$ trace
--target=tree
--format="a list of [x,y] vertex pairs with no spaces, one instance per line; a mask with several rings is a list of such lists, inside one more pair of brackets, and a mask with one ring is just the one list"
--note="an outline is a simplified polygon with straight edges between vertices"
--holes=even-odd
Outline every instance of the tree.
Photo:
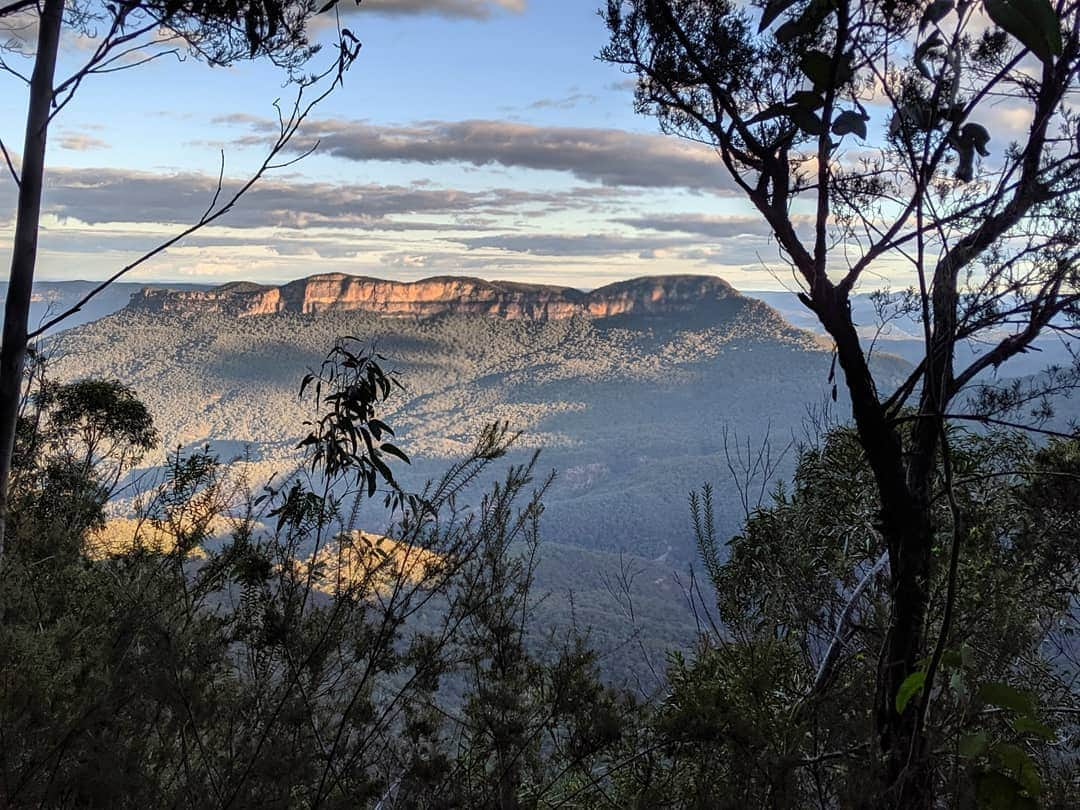
[[51,548],[43,548],[60,534],[79,537],[88,529],[103,526],[105,504],[117,491],[123,479],[157,442],[157,434],[148,410],[129,388],[115,381],[83,380],[61,386],[47,380],[45,364],[36,356],[28,375],[38,384],[18,422],[10,494],[13,511],[11,523],[17,535],[43,554],[67,558],[79,551],[79,542],[62,542]]
[[[880,510],[871,472],[855,430],[839,427],[799,453],[794,479],[778,488],[725,549],[715,531],[711,490],[692,496],[695,532],[715,602],[700,593],[703,621],[711,629],[693,655],[675,656],[669,672],[671,686],[652,723],[651,753],[627,779],[629,791],[658,807],[878,807],[871,753],[877,654],[889,622],[889,587],[880,546],[865,529]],[[940,666],[944,675],[925,727],[934,756],[931,768],[936,807],[1068,807],[1075,793],[1075,763],[1067,753],[1080,730],[1080,695],[1075,678],[1077,662],[1075,595],[1080,578],[1080,544],[1072,528],[1080,518],[1080,442],[1055,440],[1040,448],[1014,431],[979,436],[950,428],[955,497],[963,506],[965,542],[958,564],[968,598],[957,603]],[[929,627],[942,627],[949,589],[949,569],[942,565],[930,582]],[[947,497],[935,498],[938,556],[947,556],[953,514]],[[944,468],[939,462],[933,479],[937,495],[944,493]],[[898,698],[913,701],[920,693],[917,678]],[[923,660],[916,671],[925,678],[929,660]]]
[[[460,650],[474,647],[472,625],[483,620],[493,599],[504,599],[506,539],[535,529],[539,494],[523,503],[532,468],[511,468],[504,485],[467,510],[464,495],[515,438],[501,425],[484,429],[473,451],[415,496],[401,494],[388,464],[405,455],[383,439],[393,432],[380,418],[395,378],[369,353],[343,340],[304,387],[314,414],[302,446],[310,464],[255,495],[239,470],[226,469],[209,451],[170,455],[158,485],[146,492],[136,521],[119,521],[114,545],[91,545],[87,529],[100,528],[100,511],[81,521],[85,488],[96,493],[101,451],[88,471],[77,453],[67,478],[19,472],[8,559],[0,574],[0,735],[1,803],[6,807],[152,807],[186,804],[209,807],[367,807],[403,783],[424,780],[431,769],[408,746],[425,736],[422,719],[449,673],[462,666]],[[357,513],[381,488],[390,493],[395,520],[383,539],[356,530]],[[54,411],[23,422],[19,437],[37,449],[48,445]],[[109,427],[140,442],[146,435],[126,414]],[[16,459],[48,468],[46,453],[24,451]],[[98,396],[81,396],[92,421]],[[81,474],[89,487],[68,486]]]
[[[949,470],[949,422],[1037,426],[1051,396],[1075,385],[1078,369],[1054,369],[1038,380],[995,386],[992,372],[1045,335],[1075,336],[1080,320],[1080,152],[1078,118],[1068,99],[1080,88],[1080,5],[1064,0],[986,0],[982,2],[883,0],[774,0],[748,8],[729,0],[610,0],[604,12],[612,37],[601,57],[637,75],[636,108],[658,118],[662,130],[714,146],[736,187],[765,219],[807,305],[832,338],[850,399],[854,423],[872,475],[880,509],[868,531],[879,534],[889,572],[890,618],[877,673],[875,727],[884,768],[882,800],[899,807],[929,807],[931,799],[925,720],[959,594],[955,563],[965,540],[963,507],[955,499],[948,561],[934,557],[941,517],[934,509],[933,481],[939,458]],[[914,278],[910,301],[924,328],[925,357],[895,392],[881,391],[851,313],[850,296],[881,267]],[[993,107],[1005,99],[1031,121],[1021,141],[998,147]],[[950,571],[947,610],[937,639],[928,636],[929,584],[942,564]],[[931,660],[919,698],[898,705],[897,694],[928,654]],[[957,346],[981,340],[986,347],[973,361],[957,366]]]
[[[0,353],[0,560],[3,555],[11,464],[28,341],[75,312],[110,283],[200,228],[222,217],[265,172],[294,162],[274,162],[313,106],[338,84],[358,53],[359,44],[348,29],[339,29],[338,55],[331,66],[319,75],[305,76],[299,70],[317,50],[307,39],[307,25],[315,14],[335,9],[338,0],[331,0],[320,8],[311,0],[119,0],[115,3],[92,0],[13,0],[0,7],[0,19],[17,19],[37,23],[37,41],[33,71],[29,80],[0,57],[0,68],[28,85],[28,109],[21,166],[18,170],[2,141],[0,147],[18,191],[15,231]],[[50,124],[86,79],[128,68],[183,51],[209,65],[222,66],[244,59],[264,58],[285,69],[299,89],[292,110],[280,114],[280,132],[261,167],[233,195],[222,195],[224,164],[217,191],[196,223],[115,273],[71,308],[32,333],[29,327],[30,300],[35,269],[47,140]],[[69,76],[57,82],[55,76],[61,37],[65,28],[95,42],[85,62]],[[306,101],[304,94],[329,77],[331,87],[315,93],[314,100]]]

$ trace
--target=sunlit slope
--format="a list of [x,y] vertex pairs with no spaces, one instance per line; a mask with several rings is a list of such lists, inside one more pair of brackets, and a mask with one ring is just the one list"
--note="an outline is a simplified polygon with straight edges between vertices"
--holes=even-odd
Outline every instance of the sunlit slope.
[[[308,409],[296,397],[304,370],[317,365],[336,339],[346,334],[374,342],[406,386],[385,416],[414,462],[401,479],[414,488],[465,452],[484,423],[503,419],[522,432],[517,459],[532,448],[543,448],[541,468],[556,468],[560,475],[548,498],[544,524],[550,541],[685,561],[694,556],[685,506],[687,492],[708,480],[719,484],[725,531],[735,529],[740,518],[723,454],[724,428],[754,440],[769,429],[780,447],[801,430],[808,410],[831,402],[830,354],[820,339],[792,327],[761,302],[739,297],[715,312],[592,319],[577,317],[541,322],[454,315],[421,319],[389,318],[362,312],[284,313],[238,318],[202,313],[151,313],[126,310],[59,335],[50,344],[56,378],[116,377],[133,386],[150,407],[167,448],[210,442],[227,459],[249,448],[255,479],[290,466]],[[902,363],[883,357],[884,371],[900,374]],[[383,530],[374,516],[365,528]]]

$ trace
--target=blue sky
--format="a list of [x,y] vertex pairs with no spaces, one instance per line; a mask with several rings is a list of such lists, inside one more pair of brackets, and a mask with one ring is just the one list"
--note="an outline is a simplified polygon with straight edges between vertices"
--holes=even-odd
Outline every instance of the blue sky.
[[[635,115],[628,78],[594,58],[607,39],[593,0],[368,0],[356,11],[344,0],[343,21],[365,44],[344,84],[314,112],[295,142],[302,147],[321,139],[321,149],[301,163],[267,177],[229,216],[130,275],[132,280],[221,282],[238,279],[278,282],[319,272],[345,272],[403,279],[459,274],[594,287],[619,278],[658,273],[713,273],[744,289],[778,289],[790,282],[761,221],[735,193],[710,149],[658,134],[654,120]],[[38,278],[103,278],[200,214],[212,194],[222,149],[229,183],[241,182],[265,155],[275,98],[289,99],[281,72],[264,62],[243,63],[224,70],[167,58],[134,69],[88,79],[52,125]],[[11,152],[21,145],[26,92],[17,79],[0,72],[0,137]],[[8,262],[15,186],[6,175],[0,181],[0,261]],[[74,70],[87,55],[87,43],[69,35],[64,41],[59,74]],[[8,50],[6,62],[28,74],[32,63]]]

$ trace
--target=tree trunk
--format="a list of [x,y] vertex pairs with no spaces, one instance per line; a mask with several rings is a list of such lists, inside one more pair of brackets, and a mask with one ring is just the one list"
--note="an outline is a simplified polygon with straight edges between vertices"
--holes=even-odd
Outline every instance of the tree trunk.
[[0,353],[0,558],[3,554],[8,515],[8,493],[26,350],[31,294],[36,260],[47,135],[53,97],[53,85],[65,0],[45,0],[39,24],[38,44],[32,76],[21,169],[16,223]]
[[860,442],[875,478],[881,505],[879,528],[884,537],[890,565],[891,617],[879,667],[875,719],[879,745],[884,762],[885,793],[877,806],[922,810],[931,806],[932,796],[925,742],[917,721],[919,700],[911,700],[902,715],[895,710],[895,698],[901,685],[924,654],[929,575],[933,535],[929,504],[929,475],[934,467],[908,463],[900,436],[887,419],[853,323],[846,295],[827,283],[816,288],[811,304],[834,341],[852,404],[852,411]]

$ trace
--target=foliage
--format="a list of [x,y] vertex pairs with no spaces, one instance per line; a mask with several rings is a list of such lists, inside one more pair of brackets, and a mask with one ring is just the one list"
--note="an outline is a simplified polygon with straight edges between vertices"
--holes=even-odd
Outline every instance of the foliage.
[[[343,461],[331,470],[321,462],[256,496],[247,480],[206,451],[170,454],[159,482],[141,497],[139,520],[126,546],[97,557],[86,532],[103,521],[104,497],[95,477],[105,454],[96,449],[68,469],[94,493],[95,512],[83,521],[71,520],[75,496],[50,477],[19,470],[20,496],[0,589],[0,664],[1,802],[8,807],[158,806],[243,807],[467,806],[530,807],[584,773],[619,740],[616,696],[599,685],[593,654],[573,640],[549,661],[533,656],[524,642],[544,483],[521,505],[536,463],[516,467],[473,507],[465,503],[466,492],[515,439],[503,425],[483,430],[472,452],[415,495],[401,499],[388,546],[351,531],[360,503],[335,493],[335,482],[356,483],[358,471],[373,469],[367,443],[342,434],[307,445]],[[137,444],[153,435],[130,392],[116,385],[84,382],[37,397],[44,418],[25,424],[20,436],[38,448],[67,446],[42,436],[80,437],[133,436]],[[390,391],[379,384],[359,390],[352,372],[379,375],[372,353],[339,346],[328,358],[318,402],[334,414],[344,401],[369,429]],[[117,398],[124,408],[97,411],[98,393]],[[510,547],[523,542],[531,553],[523,560]],[[333,563],[347,556],[354,562],[347,570]],[[34,458],[20,447],[19,460]]]
[[[880,760],[874,746],[875,676],[889,618],[888,573],[881,564],[885,545],[873,519],[877,510],[865,457],[852,429],[833,430],[819,446],[803,448],[791,488],[778,488],[771,504],[753,514],[744,531],[723,549],[708,528],[708,501],[699,501],[698,537],[705,553],[723,561],[711,571],[718,623],[693,658],[672,657],[670,694],[658,711],[652,730],[663,750],[633,782],[635,790],[664,773],[663,789],[671,806],[862,806],[874,795]],[[1080,519],[1080,441],[1056,441],[1039,448],[1015,434],[958,434],[952,437],[955,497],[963,503],[964,526],[959,569],[961,600],[943,639],[942,677],[927,708],[927,732],[933,749],[933,795],[949,806],[1066,807],[1075,793],[1075,747],[1078,737],[1076,610],[1080,547],[1073,528]],[[935,474],[939,532],[935,554],[948,555],[952,530],[941,467]],[[941,633],[948,587],[945,565],[931,584],[930,636]],[[929,657],[905,682],[896,702],[920,705]]]
[[[774,0],[750,4],[707,0],[609,0],[603,13],[612,36],[601,57],[636,75],[636,106],[668,132],[714,147],[732,183],[767,222],[783,262],[801,288],[798,296],[833,340],[860,443],[873,476],[890,581],[889,619],[877,677],[876,744],[887,762],[877,793],[883,806],[931,808],[934,756],[926,726],[927,700],[897,702],[896,696],[921,660],[929,656],[924,692],[933,694],[943,650],[927,632],[933,596],[928,586],[947,568],[946,631],[956,611],[956,566],[968,507],[949,496],[948,515],[932,493],[939,453],[948,472],[950,423],[1040,428],[1052,396],[1080,386],[1080,364],[1054,369],[1030,384],[998,384],[984,375],[1029,349],[1042,335],[1076,337],[1080,321],[1080,120],[1070,100],[1080,86],[1080,8],[1044,0],[987,0],[969,3],[860,0]],[[852,312],[852,293],[882,271],[910,277],[923,337],[919,361],[907,380],[895,389],[877,376]],[[1029,122],[1008,146],[993,105],[1003,102]],[[952,524],[949,555],[938,554],[942,529]],[[972,358],[956,349],[971,340],[986,346]]]

